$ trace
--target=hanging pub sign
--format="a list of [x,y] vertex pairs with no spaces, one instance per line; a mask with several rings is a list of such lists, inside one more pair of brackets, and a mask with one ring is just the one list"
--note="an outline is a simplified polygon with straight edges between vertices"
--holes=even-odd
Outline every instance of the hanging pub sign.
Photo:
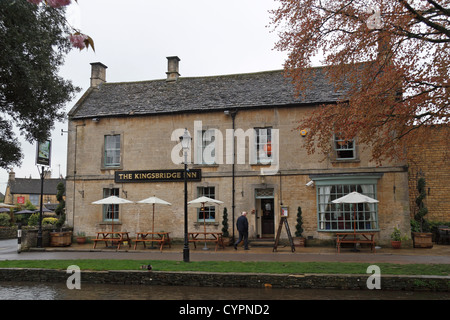
[[36,164],[41,165],[50,166],[51,150],[51,140],[46,140],[42,142],[37,142],[36,159]]
[[[182,169],[178,170],[152,170],[130,171],[115,171],[115,183],[125,183],[148,182],[180,182],[184,181],[184,170]],[[187,181],[201,181],[201,169],[190,169],[187,173]]]

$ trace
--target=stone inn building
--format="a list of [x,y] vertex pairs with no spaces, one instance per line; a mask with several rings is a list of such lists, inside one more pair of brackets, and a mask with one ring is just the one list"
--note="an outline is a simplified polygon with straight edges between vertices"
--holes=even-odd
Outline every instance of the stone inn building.
[[[179,77],[179,57],[168,57],[167,77],[159,80],[119,83],[106,83],[106,66],[100,63],[92,63],[90,87],[69,113],[68,155],[66,193],[67,221],[75,230],[93,237],[97,231],[110,230],[113,222],[115,231],[141,232],[151,230],[152,207],[146,204],[94,205],[94,201],[113,195],[137,202],[153,195],[171,203],[171,206],[155,206],[155,231],[170,232],[172,238],[184,238],[184,162],[179,138],[187,128],[192,140],[189,154],[188,201],[203,195],[223,201],[223,205],[206,208],[205,213],[196,208],[188,208],[189,231],[203,231],[205,222],[208,231],[220,232],[222,228],[223,209],[227,208],[230,235],[242,210],[248,212],[250,239],[267,238],[273,240],[280,222],[281,208],[287,209],[290,228],[294,234],[298,206],[302,209],[304,236],[311,242],[324,243],[334,241],[336,232],[359,230],[375,232],[377,243],[387,243],[394,227],[399,227],[403,233],[410,233],[410,216],[408,192],[408,174],[406,162],[387,162],[380,166],[370,160],[369,152],[363,152],[357,140],[346,142],[334,137],[329,139],[335,150],[322,162],[323,155],[308,155],[303,147],[304,132],[293,131],[297,122],[307,116],[320,104],[336,102],[342,94],[329,83],[322,68],[314,68],[313,87],[296,98],[292,84],[285,78],[282,70],[254,73],[204,77]],[[330,202],[352,191],[358,191],[378,200],[377,204],[361,204],[356,207],[356,222],[353,221],[353,208],[349,205],[335,205]],[[280,237],[288,238],[284,229]]]

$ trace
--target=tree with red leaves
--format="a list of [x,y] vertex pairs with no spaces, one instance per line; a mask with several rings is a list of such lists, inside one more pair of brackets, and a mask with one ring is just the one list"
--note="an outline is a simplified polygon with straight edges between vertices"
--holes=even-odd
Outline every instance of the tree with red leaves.
[[309,117],[299,123],[297,129],[309,129],[305,147],[311,154],[318,149],[327,156],[332,150],[331,138],[336,134],[345,141],[355,140],[362,148],[370,148],[372,159],[380,163],[384,159],[399,159],[405,157],[405,147],[411,144],[427,144],[428,125],[448,125],[450,93],[450,1],[422,0],[278,0],[281,6],[272,12],[272,26],[279,31],[280,39],[276,45],[276,49],[289,52],[285,67],[286,75],[291,78],[299,94],[307,88],[312,58],[321,54],[329,79],[340,89],[346,89],[337,104],[321,106]]

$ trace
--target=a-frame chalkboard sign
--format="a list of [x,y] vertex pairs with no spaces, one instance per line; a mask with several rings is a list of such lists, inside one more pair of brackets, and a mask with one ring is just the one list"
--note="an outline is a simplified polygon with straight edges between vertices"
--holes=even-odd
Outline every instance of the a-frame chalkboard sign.
[[285,226],[288,237],[290,244],[292,253],[293,252],[295,252],[295,248],[290,230],[287,219],[286,217],[281,217],[279,225],[273,250],[273,252],[276,252],[277,250],[278,245],[282,229],[283,225]]

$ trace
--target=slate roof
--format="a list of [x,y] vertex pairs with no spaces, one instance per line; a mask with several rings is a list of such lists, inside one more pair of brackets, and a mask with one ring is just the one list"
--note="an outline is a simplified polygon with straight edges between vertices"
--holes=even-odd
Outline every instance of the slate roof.
[[[10,194],[40,194],[41,190],[41,179],[20,178],[16,178],[12,182],[11,179],[8,183],[10,187]],[[57,185],[61,182],[66,183],[65,179],[44,179],[44,185],[43,194],[50,195],[57,195]]]
[[71,119],[97,117],[158,114],[169,113],[201,112],[231,108],[246,108],[327,103],[338,101],[343,95],[344,91],[336,91],[334,87],[328,80],[323,67],[312,68],[312,88],[304,92],[296,98],[294,88],[289,79],[285,78],[283,70],[278,70],[255,73],[202,77],[181,77],[175,82],[166,82],[166,79],[139,82],[105,83],[98,89],[89,88],[69,113]]

